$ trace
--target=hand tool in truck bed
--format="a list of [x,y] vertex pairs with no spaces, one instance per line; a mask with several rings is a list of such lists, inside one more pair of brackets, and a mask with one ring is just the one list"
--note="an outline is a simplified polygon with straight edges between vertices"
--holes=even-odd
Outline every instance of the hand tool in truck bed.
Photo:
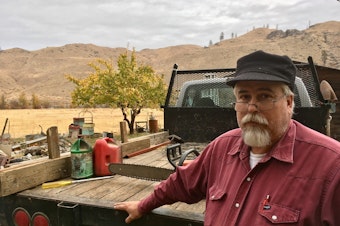
[[111,178],[114,176],[110,175],[112,176],[108,176],[98,177],[90,178],[78,180],[65,180],[50,182],[43,183],[42,186],[43,189],[55,188],[64,186],[69,185],[76,183],[81,183],[91,181],[97,180],[101,180]]
[[118,163],[112,163],[109,165],[109,169],[112,174],[116,174],[135,178],[148,180],[155,181],[159,181],[167,179],[170,175],[175,172],[177,166],[182,166],[184,161],[190,156],[194,155],[196,158],[200,153],[195,149],[191,149],[186,151],[182,153],[180,144],[173,144],[175,145],[168,146],[166,150],[167,152],[167,156],[168,160],[175,169],[170,169],[151,166],[141,165],[130,164]]

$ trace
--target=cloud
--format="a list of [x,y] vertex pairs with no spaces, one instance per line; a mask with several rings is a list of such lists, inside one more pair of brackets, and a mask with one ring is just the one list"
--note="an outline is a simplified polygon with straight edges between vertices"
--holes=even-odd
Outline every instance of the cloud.
[[1,5],[2,12],[0,16],[0,48],[5,49],[16,47],[32,50],[53,46],[60,46],[72,43],[90,43],[101,46],[116,47],[134,47],[138,50],[146,48],[159,48],[176,45],[185,44],[208,45],[210,39],[214,42],[219,41],[219,34],[223,31],[227,39],[231,33],[241,35],[251,30],[255,27],[269,26],[270,28],[289,29],[305,29],[311,24],[334,20],[340,21],[340,3],[336,0],[288,0],[282,1],[274,0],[242,1],[220,0],[213,1],[203,0],[199,1],[195,0],[182,1],[178,0],[169,1],[161,0],[102,0],[98,1],[88,0],[33,0],[29,1],[23,0],[3,1]]

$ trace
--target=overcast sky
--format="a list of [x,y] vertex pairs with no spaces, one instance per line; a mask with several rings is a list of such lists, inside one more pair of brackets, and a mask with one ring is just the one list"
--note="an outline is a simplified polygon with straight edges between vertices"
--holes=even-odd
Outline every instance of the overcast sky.
[[340,0],[242,0],[94,0],[0,0],[0,48],[3,50],[16,47],[28,50],[35,50],[47,47],[56,47],[76,43],[93,44],[112,48],[121,47],[134,47],[137,51],[148,48],[154,49],[183,44],[195,44],[203,47],[209,45],[210,40],[215,43],[219,41],[220,33],[224,32],[224,39],[229,39],[234,32],[238,37],[253,29],[269,25],[269,28],[305,30],[309,25],[333,20],[340,21]]

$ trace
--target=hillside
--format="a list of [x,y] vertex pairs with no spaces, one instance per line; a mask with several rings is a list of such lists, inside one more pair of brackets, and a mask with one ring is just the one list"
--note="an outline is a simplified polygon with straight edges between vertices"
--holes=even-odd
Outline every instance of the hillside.
[[[208,47],[204,47],[193,45],[172,46],[158,49],[146,49],[136,52],[137,58],[141,63],[152,66],[157,72],[165,75],[165,82],[168,82],[172,68],[175,63],[182,69],[194,69],[235,67],[238,58],[253,51],[261,49],[269,52],[288,55],[295,61],[307,62],[307,56],[312,56],[315,64],[333,68],[340,69],[340,21],[331,21],[314,25],[304,31],[292,30],[283,31],[272,29],[260,28],[256,29],[236,38],[224,40]],[[18,98],[19,94],[24,92],[28,98],[34,92],[40,99],[65,103],[70,103],[70,94],[73,89],[73,84],[67,81],[63,75],[70,74],[81,78],[86,76],[91,72],[91,68],[86,65],[97,58],[111,59],[115,62],[117,58],[126,49],[122,48],[112,48],[96,46],[91,44],[83,44],[77,43],[58,47],[49,47],[35,51],[28,51],[17,48],[0,51],[0,95],[4,94],[7,99]]]

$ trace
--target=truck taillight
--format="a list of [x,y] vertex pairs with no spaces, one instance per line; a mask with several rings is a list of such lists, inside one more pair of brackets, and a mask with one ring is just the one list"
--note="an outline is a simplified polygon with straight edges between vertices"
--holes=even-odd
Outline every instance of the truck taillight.
[[50,222],[48,216],[45,214],[41,212],[37,212],[33,214],[32,219],[28,211],[21,207],[19,207],[15,209],[12,214],[14,226],[50,226]]
[[32,217],[32,226],[50,226],[49,219],[45,214],[41,212],[39,212],[35,213]]
[[24,209],[20,207],[19,207],[14,210],[12,215],[14,224],[16,226],[30,226],[30,216],[28,212]]

